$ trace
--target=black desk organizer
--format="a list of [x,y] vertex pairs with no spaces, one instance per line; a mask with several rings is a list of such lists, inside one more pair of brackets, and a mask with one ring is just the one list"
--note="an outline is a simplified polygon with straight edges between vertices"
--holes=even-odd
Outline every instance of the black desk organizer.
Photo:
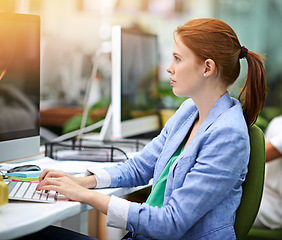
[[45,156],[49,157],[56,160],[94,161],[99,162],[125,162],[128,158],[127,153],[140,151],[146,144],[138,140],[124,140],[112,141],[108,140],[102,141],[98,141],[86,139],[72,139],[72,140],[57,142],[49,142],[45,143]]

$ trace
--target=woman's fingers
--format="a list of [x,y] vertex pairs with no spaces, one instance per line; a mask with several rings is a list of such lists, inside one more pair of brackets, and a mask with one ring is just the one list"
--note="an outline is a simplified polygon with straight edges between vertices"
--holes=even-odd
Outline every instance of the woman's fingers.
[[37,186],[36,190],[53,190],[51,189],[46,189],[42,187],[44,187],[53,185],[54,186],[56,184],[54,180],[54,178],[45,178],[41,180]]
[[46,178],[38,184],[37,189],[38,190],[46,190],[44,191],[54,190],[59,193],[72,200],[79,201],[81,201],[83,195],[87,189],[86,189],[71,179],[66,176],[62,176],[64,177],[52,178]]
[[46,176],[50,170],[48,169],[44,169],[40,175],[39,178],[40,183]]
[[72,185],[67,182],[70,181],[67,177],[56,177],[58,178],[53,177],[49,177],[47,178],[46,178],[37,185],[37,190],[54,190],[58,192],[62,192],[60,191],[64,186],[67,187],[67,185]]
[[71,178],[70,175],[62,171],[55,170],[51,169],[44,169],[44,170],[39,177],[39,180],[40,182],[44,180],[45,179],[54,177],[52,178],[64,177],[62,176],[67,176]]

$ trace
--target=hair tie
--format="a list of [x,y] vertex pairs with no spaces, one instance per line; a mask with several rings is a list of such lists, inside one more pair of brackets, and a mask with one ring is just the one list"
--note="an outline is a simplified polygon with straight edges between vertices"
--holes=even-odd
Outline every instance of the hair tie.
[[239,55],[239,59],[245,58],[248,54],[248,49],[244,46],[242,46],[241,49],[241,51]]

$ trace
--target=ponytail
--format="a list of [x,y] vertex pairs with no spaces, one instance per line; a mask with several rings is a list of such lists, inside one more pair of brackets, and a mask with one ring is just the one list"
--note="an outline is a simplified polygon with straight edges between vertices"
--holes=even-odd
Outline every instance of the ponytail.
[[247,124],[250,128],[256,121],[259,113],[262,109],[264,105],[266,97],[267,87],[266,88],[265,71],[264,64],[262,58],[262,56],[256,53],[249,51],[244,47],[241,47],[245,55],[241,56],[246,58],[248,65],[248,71],[245,84],[239,96],[239,99],[242,103],[244,116]]
[[266,88],[264,64],[261,55],[250,51],[241,45],[235,32],[229,25],[218,19],[212,18],[204,18],[191,20],[182,26],[180,26],[174,31],[185,45],[194,52],[194,53],[201,61],[209,58],[214,60],[217,67],[220,72],[221,78],[227,86],[233,85],[240,73],[240,59],[246,58],[248,65],[248,72],[245,85],[240,93],[239,98],[242,104],[244,116],[248,127],[252,126],[256,121],[259,113],[262,109],[264,105],[266,97]]

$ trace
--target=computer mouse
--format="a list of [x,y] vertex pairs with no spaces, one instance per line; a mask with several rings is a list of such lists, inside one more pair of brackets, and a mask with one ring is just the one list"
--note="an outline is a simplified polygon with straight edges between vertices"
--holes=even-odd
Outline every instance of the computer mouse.
[[30,171],[39,171],[41,170],[39,166],[35,165],[21,165],[23,166],[18,166],[11,169],[7,171],[8,173],[15,172]]

